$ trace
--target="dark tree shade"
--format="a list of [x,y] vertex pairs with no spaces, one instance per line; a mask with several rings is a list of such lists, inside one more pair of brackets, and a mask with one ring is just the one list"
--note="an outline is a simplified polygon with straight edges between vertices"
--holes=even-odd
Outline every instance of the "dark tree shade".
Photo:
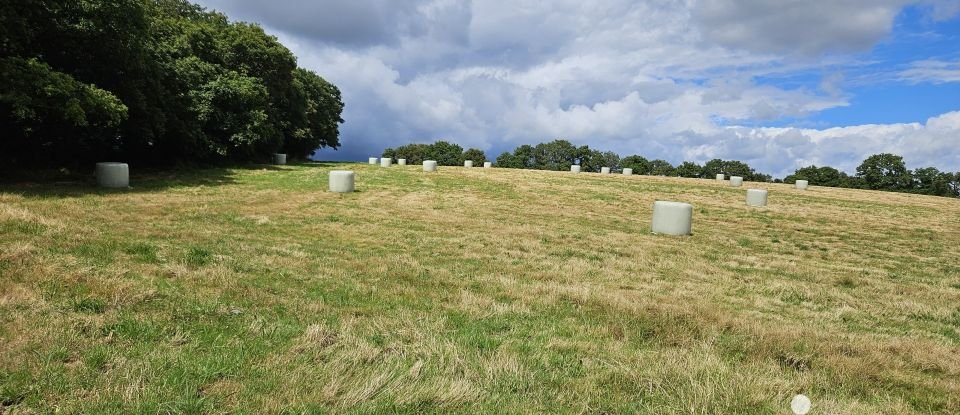
[[338,89],[312,72],[297,68],[294,54],[256,25],[229,22],[222,14],[207,11],[184,0],[14,0],[0,4],[0,68],[5,82],[0,87],[0,163],[3,167],[88,165],[93,160],[119,159],[143,165],[190,162],[246,161],[267,160],[272,152],[284,151],[292,158],[305,158],[321,147],[338,147],[343,103]]

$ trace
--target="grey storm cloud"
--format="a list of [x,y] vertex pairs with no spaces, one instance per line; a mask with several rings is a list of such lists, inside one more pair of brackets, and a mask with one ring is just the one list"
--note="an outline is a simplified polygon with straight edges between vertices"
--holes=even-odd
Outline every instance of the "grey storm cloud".
[[[960,170],[960,116],[953,112],[920,124],[860,126],[824,130],[746,127],[773,120],[801,118],[827,109],[849,105],[838,70],[856,59],[842,52],[866,50],[889,34],[895,17],[907,2],[896,0],[652,0],[648,1],[516,0],[405,0],[307,1],[201,0],[201,4],[223,11],[233,19],[259,22],[295,52],[301,65],[314,70],[340,87],[346,104],[340,151],[323,150],[318,157],[362,161],[390,146],[445,139],[487,151],[489,158],[520,145],[561,138],[600,149],[678,162],[688,160],[702,162],[714,158],[740,159],[768,173],[783,175],[805,164],[832,164],[849,170],[866,155],[882,151],[901,152],[909,162]],[[756,77],[813,71],[825,74],[819,89],[791,88],[755,82]],[[920,83],[955,73],[953,63],[926,62],[900,75]],[[941,19],[957,12],[949,0],[927,0],[932,18]]]
[[701,28],[705,42],[760,52],[815,55],[825,52],[837,52],[860,51],[868,49],[889,32],[894,18],[905,2],[885,0],[836,0],[829,2],[818,2],[806,0],[701,0],[693,9],[694,21]]

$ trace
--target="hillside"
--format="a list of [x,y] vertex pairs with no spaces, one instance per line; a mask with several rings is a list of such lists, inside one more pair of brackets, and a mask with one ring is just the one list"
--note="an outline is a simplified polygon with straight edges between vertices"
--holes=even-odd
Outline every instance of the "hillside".
[[[709,180],[450,167],[428,175],[418,167],[318,164],[133,176],[131,191],[101,191],[86,183],[0,186],[0,413],[198,413],[202,412],[287,413],[667,413],[787,414],[790,397],[801,392],[811,397],[815,413],[960,414],[960,201],[947,198],[815,187],[803,193],[787,185],[748,183],[744,186],[771,189],[768,208],[745,207],[743,191]],[[649,234],[654,200],[684,201],[695,205],[693,237],[673,237]],[[326,193],[329,169],[357,170],[357,193]]]

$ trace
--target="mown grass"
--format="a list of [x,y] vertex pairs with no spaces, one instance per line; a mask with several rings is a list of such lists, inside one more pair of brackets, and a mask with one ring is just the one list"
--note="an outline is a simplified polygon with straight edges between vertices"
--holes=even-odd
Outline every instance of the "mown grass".
[[[794,393],[810,395],[816,413],[954,414],[960,411],[960,204],[953,199],[816,187],[803,193],[784,185],[746,184],[771,190],[769,208],[745,207],[744,192],[712,181],[490,169],[444,168],[430,175],[413,166],[386,169],[365,165],[306,164],[277,168],[204,170],[133,177],[133,190],[103,191],[84,182],[0,187],[0,413],[667,413],[784,414]],[[651,235],[648,226],[654,199],[691,202],[695,207],[694,236],[683,238]],[[357,170],[357,193],[326,193],[327,172],[338,167]]]

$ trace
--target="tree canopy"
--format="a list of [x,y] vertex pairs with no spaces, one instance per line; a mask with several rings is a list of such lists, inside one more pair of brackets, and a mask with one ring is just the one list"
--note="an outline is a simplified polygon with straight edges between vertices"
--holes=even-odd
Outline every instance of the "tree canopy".
[[293,53],[256,25],[228,21],[224,15],[208,11],[185,0],[86,0],[82,1],[20,0],[0,5],[0,101],[0,160],[7,168],[73,165],[111,159],[156,165],[191,162],[246,161],[267,160],[272,152],[285,152],[292,158],[305,158],[321,147],[339,147],[339,127],[343,105],[339,89],[316,74],[298,67]]
[[856,170],[856,176],[851,176],[832,167],[824,166],[807,166],[796,170],[794,174],[788,175],[783,181],[787,183],[793,183],[797,180],[807,180],[812,185],[917,193],[937,196],[960,197],[960,173],[943,172],[933,167],[918,168],[912,171],[907,169],[902,157],[894,154],[882,153],[867,157]]
[[912,185],[912,179],[910,174],[906,167],[902,157],[887,153],[883,153],[873,155],[864,160],[862,164],[856,168],[857,177],[861,178],[866,188],[877,190],[883,189],[894,190],[904,190],[909,189]]
[[448,166],[454,166],[463,165],[465,160],[471,160],[475,163],[481,164],[487,160],[483,151],[475,148],[464,151],[460,145],[441,140],[431,144],[411,144],[405,145],[395,148],[388,148],[383,151],[382,157],[388,157],[398,159],[402,158],[407,160],[407,164],[420,164],[425,160],[435,160],[439,165]]

